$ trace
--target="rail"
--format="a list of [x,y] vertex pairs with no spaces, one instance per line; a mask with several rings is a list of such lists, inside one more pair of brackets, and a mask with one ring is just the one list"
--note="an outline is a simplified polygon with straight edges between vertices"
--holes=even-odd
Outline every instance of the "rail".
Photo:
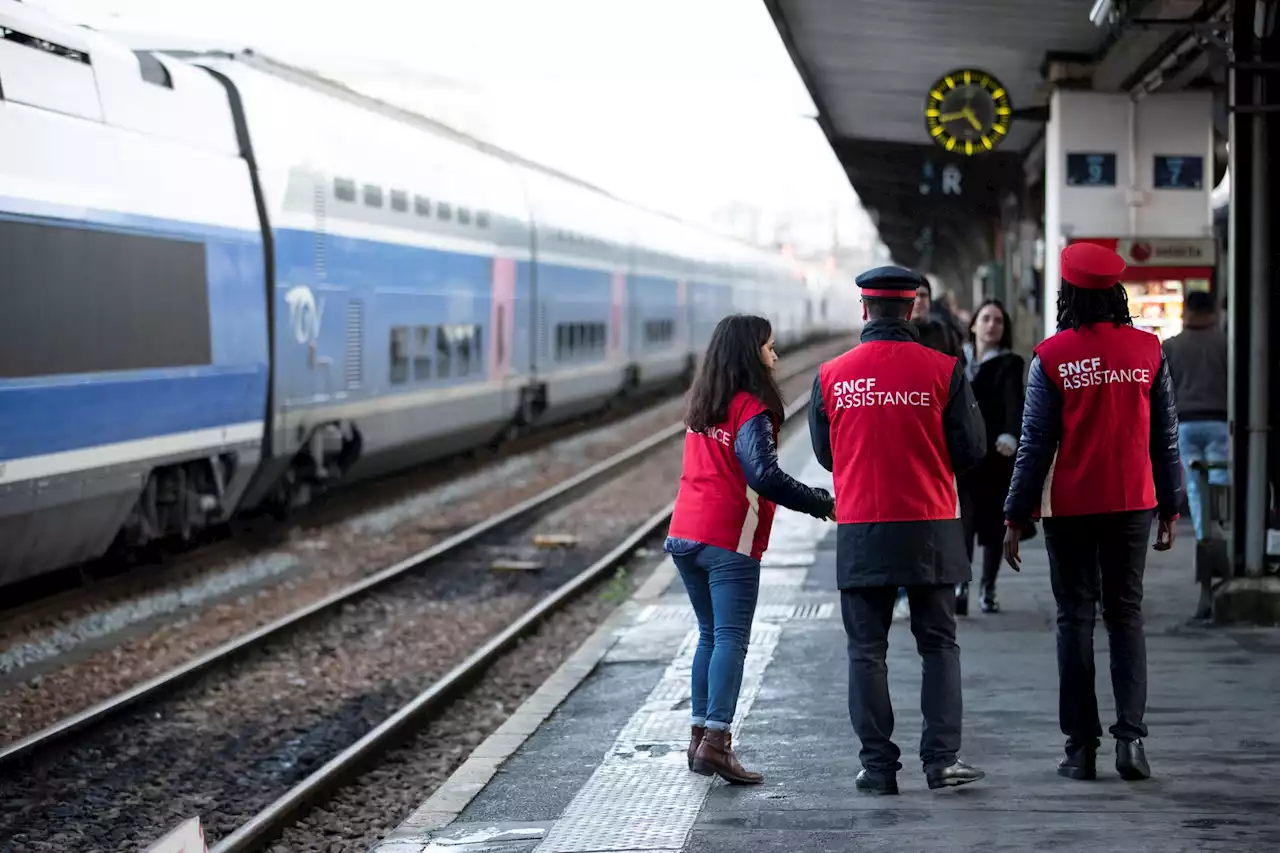
[[[374,758],[404,738],[429,712],[450,699],[495,661],[508,647],[534,630],[542,620],[570,602],[576,594],[624,562],[636,547],[670,519],[674,506],[673,502],[632,531],[618,546],[541,600],[519,619],[402,707],[398,711],[213,847],[209,853],[247,853],[258,850],[277,837],[310,809],[322,803],[329,795],[360,774]],[[788,422],[808,405],[811,393],[807,392],[788,407],[785,414]]]
[[[627,450],[621,451],[555,486],[399,562],[257,629],[227,642],[187,662],[21,739],[0,747],[0,767],[27,761],[39,752],[153,697],[187,682],[199,674],[305,622],[387,584],[409,573],[438,563],[501,527],[526,520],[539,511],[574,498],[640,461],[685,431],[684,423],[675,423],[661,430]],[[814,368],[810,365],[780,376],[784,382]],[[799,411],[810,397],[807,391],[803,400],[797,400],[787,411]]]

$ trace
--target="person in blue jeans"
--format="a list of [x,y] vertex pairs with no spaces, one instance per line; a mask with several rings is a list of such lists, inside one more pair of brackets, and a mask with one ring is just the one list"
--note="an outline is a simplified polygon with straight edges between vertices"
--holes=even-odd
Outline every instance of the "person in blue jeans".
[[691,675],[691,738],[688,750],[689,769],[702,775],[717,775],[734,784],[761,783],[762,774],[744,769],[733,752],[731,732],[759,587],[761,557],[767,547],[776,504],[826,520],[832,516],[835,502],[829,492],[803,485],[779,469],[776,444],[785,408],[773,374],[776,360],[771,324],[761,316],[737,315],[724,318],[715,329],[687,402],[683,468],[665,550],[673,558],[696,614],[699,635]]
[[[1189,466],[1196,460],[1229,462],[1228,393],[1228,343],[1212,296],[1208,292],[1196,291],[1187,295],[1184,307],[1184,330],[1162,343],[1173,381],[1179,421],[1179,447],[1190,508],[1197,540],[1205,539],[1204,516],[1199,476]],[[1227,469],[1210,471],[1209,482],[1213,485],[1227,485],[1229,481]]]

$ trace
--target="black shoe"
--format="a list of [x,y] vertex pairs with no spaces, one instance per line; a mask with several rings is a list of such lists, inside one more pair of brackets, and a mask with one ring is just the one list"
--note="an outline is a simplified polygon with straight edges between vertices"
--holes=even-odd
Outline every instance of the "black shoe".
[[985,777],[985,772],[957,760],[951,766],[930,771],[926,774],[929,789],[935,789],[959,786],[980,780]]
[[1151,770],[1145,754],[1145,749],[1141,739],[1116,741],[1116,770],[1125,781],[1137,781],[1151,778]]
[[1096,780],[1096,749],[1080,749],[1078,750],[1068,750],[1066,755],[1059,763],[1057,769],[1058,775],[1075,780],[1088,781]]
[[980,607],[983,613],[998,613],[1000,610],[994,589],[990,589],[983,592],[980,599]]
[[956,600],[955,613],[959,616],[968,616],[968,583],[956,585]]
[[855,786],[859,792],[878,795],[897,795],[899,791],[896,779],[896,774],[892,773],[878,774],[873,774],[864,768],[856,777]]

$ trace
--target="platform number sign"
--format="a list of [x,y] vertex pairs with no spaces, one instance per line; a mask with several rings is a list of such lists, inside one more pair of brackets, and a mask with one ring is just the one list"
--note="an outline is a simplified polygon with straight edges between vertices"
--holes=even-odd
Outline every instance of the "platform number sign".
[[1155,189],[1171,189],[1202,190],[1204,185],[1204,157],[1195,156],[1154,155],[1154,164],[1153,185]]
[[1112,153],[1067,153],[1067,185],[1075,187],[1114,187],[1116,183],[1116,155]]

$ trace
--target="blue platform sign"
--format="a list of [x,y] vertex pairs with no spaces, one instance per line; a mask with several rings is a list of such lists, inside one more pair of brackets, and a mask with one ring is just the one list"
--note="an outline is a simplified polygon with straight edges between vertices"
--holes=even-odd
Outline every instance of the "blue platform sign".
[[1067,172],[1066,181],[1068,186],[1081,187],[1114,187],[1116,183],[1116,153],[1085,153],[1067,153]]
[[1204,185],[1204,158],[1199,156],[1154,155],[1154,164],[1153,185],[1155,189],[1173,189],[1202,190]]

